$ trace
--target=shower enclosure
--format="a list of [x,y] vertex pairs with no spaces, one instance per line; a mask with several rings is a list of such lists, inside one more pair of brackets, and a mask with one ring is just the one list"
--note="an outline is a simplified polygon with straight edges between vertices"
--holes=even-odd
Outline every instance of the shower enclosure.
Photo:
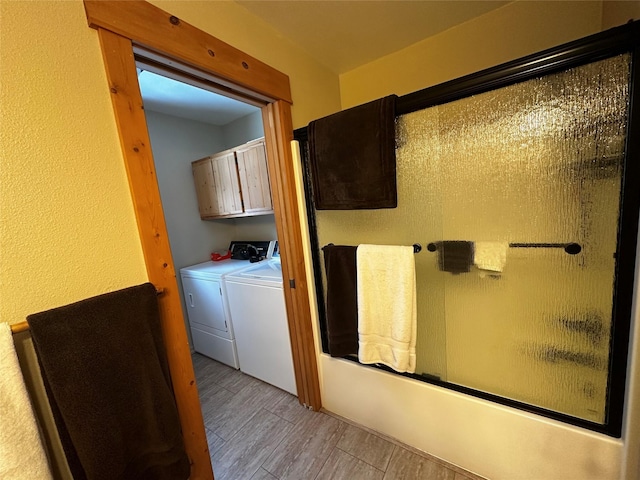
[[[374,210],[314,210],[308,156],[304,154],[307,195],[324,352],[327,348],[323,302],[325,282],[321,247],[329,243],[348,245],[368,244],[423,245],[415,256],[418,320],[415,373],[403,375],[534,412],[615,436],[620,436],[634,270],[638,215],[638,115],[636,59],[640,29],[634,23],[467,77],[399,98],[397,107],[396,136],[398,208]],[[469,246],[473,255],[465,269],[446,268],[447,246],[452,241]],[[489,265],[477,260],[482,249],[491,253]],[[305,129],[295,132],[304,147]]]

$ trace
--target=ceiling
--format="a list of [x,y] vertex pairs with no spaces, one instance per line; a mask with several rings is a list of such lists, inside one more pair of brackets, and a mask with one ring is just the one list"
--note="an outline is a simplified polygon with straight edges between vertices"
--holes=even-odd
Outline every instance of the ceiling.
[[[326,67],[338,74],[345,72],[389,54],[509,3],[509,1],[467,0],[286,0],[234,0],[240,5],[266,22],[283,36],[299,46]],[[225,125],[259,109],[234,100],[160,76],[148,71],[141,71],[139,78],[145,109],[220,126]]]
[[465,0],[269,0],[234,0],[240,5],[269,24],[282,35],[305,50],[314,58],[335,72],[340,74],[394,52],[507,4],[510,1]]
[[145,110],[153,111],[219,126],[223,126],[249,114],[260,111],[259,108],[214,93],[207,90],[189,85],[145,70],[138,71],[138,79],[143,99]]

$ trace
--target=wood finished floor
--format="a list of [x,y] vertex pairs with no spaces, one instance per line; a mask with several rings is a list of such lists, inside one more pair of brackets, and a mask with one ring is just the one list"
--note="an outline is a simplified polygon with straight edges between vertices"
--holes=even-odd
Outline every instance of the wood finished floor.
[[482,478],[415,451],[397,442],[390,441],[355,425],[321,412],[313,412],[302,407],[294,396],[197,353],[193,357],[214,473],[216,480],[463,480]]

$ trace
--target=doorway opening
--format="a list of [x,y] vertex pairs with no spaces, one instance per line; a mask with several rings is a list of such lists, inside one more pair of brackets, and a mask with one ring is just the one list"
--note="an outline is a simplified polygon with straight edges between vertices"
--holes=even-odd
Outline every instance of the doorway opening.
[[[261,110],[254,106],[212,91],[203,84],[195,85],[178,72],[161,71],[139,59],[137,72],[153,154],[179,293],[191,350],[234,368],[295,395],[296,389],[282,285],[282,273],[264,144],[264,132]],[[247,259],[242,249],[246,246],[249,256],[252,248],[258,250]]]
[[145,59],[154,60],[161,66],[179,69],[182,73],[211,83],[234,98],[241,99],[260,107],[262,112],[276,223],[282,256],[282,272],[286,278],[284,291],[296,380],[300,401],[316,410],[321,408],[320,392],[300,218],[291,148],[293,133],[290,105],[292,101],[288,76],[260,61],[146,2],[95,2],[86,0],[84,4],[89,26],[97,30],[105,65],[106,75],[128,178],[149,281],[164,292],[159,298],[163,334],[166,344],[170,369],[187,452],[192,461],[192,477],[211,478],[212,474],[193,370],[164,217],[140,90],[137,82],[136,55],[146,50]]

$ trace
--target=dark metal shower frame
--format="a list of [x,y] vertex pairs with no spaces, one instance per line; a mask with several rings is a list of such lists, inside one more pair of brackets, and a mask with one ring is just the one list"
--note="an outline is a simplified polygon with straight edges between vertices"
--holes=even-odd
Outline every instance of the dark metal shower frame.
[[[627,135],[623,165],[613,297],[609,368],[605,423],[600,424],[470,388],[446,382],[434,377],[398,373],[384,366],[366,367],[377,368],[512,407],[619,438],[622,432],[630,332],[633,301],[638,223],[640,208],[640,97],[640,20],[627,24],[447,82],[399,97],[396,106],[396,115],[398,116],[572,68],[626,53],[631,54],[630,100]],[[307,128],[294,131],[294,138],[300,142],[314,272],[323,351],[328,352],[323,284],[309,164]],[[344,358],[357,362],[355,357]]]

